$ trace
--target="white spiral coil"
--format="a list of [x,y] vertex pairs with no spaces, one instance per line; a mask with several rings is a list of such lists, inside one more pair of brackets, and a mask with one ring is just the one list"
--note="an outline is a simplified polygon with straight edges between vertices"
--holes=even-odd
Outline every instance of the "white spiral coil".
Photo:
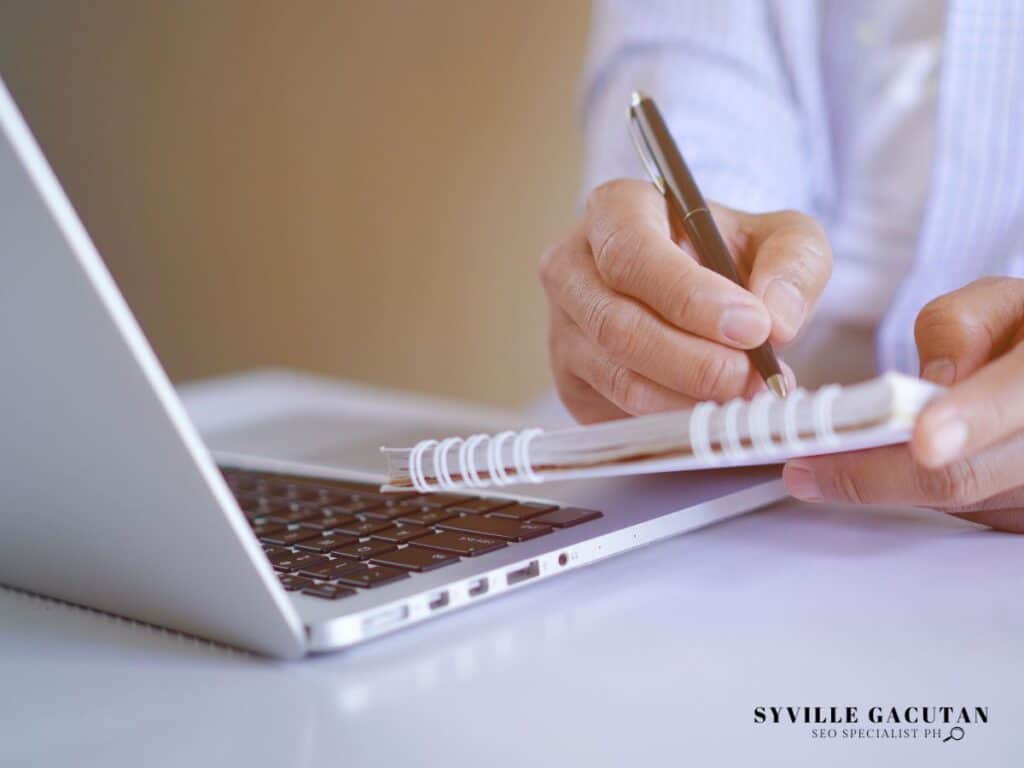
[[[480,433],[466,438],[452,437],[441,440],[422,440],[411,449],[408,456],[408,474],[411,485],[420,493],[484,488],[522,482],[541,483],[544,478],[534,470],[529,445],[544,431],[538,427],[516,431],[506,431],[491,435]],[[769,458],[784,452],[799,456],[809,444],[801,439],[797,417],[800,405],[810,397],[805,390],[796,388],[782,403],[782,435],[772,429],[772,412],[779,402],[771,393],[758,394],[750,404],[738,398],[720,406],[712,402],[697,403],[691,412],[688,427],[690,447],[699,466],[714,467],[724,463],[740,463],[754,455]],[[810,406],[815,442],[831,448],[840,440],[834,428],[833,405],[843,388],[830,384],[811,395]],[[719,451],[712,446],[711,420],[719,411]],[[746,416],[750,447],[745,446],[739,423],[742,414]],[[511,439],[511,473],[503,459],[503,447]],[[433,472],[432,482],[427,479],[423,464],[429,453]],[[452,476],[450,456],[456,452],[458,479]],[[483,450],[485,467],[477,467],[477,456]]]
[[827,446],[834,446],[840,441],[835,432],[832,407],[841,390],[840,385],[832,384],[824,387],[817,391],[812,401],[814,430],[816,438]]
[[[530,453],[530,443],[544,431],[539,428],[529,428],[518,432],[506,431],[493,435],[479,433],[466,438],[452,437],[441,440],[421,440],[410,450],[408,458],[408,475],[413,488],[420,493],[506,485],[519,482],[541,483],[543,479],[533,468]],[[513,474],[509,473],[502,458],[502,448],[511,438]],[[481,469],[477,466],[477,454],[482,446],[484,450],[486,479],[480,476]],[[452,477],[450,462],[450,454],[456,449],[458,480]],[[424,465],[428,452],[430,456],[434,483],[427,480]]]

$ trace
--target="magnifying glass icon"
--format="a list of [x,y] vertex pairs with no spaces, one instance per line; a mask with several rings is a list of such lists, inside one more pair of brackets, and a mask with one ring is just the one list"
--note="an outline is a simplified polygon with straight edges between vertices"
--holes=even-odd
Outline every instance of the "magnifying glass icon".
[[964,738],[965,732],[963,728],[959,726],[955,726],[949,730],[949,735],[942,740],[943,743],[947,742],[951,740],[958,741]]

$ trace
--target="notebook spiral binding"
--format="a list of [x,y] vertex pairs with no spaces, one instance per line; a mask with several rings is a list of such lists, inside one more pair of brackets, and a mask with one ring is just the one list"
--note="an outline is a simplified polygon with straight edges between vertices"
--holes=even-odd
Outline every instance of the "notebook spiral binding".
[[[475,434],[467,438],[450,437],[440,441],[430,439],[420,441],[411,449],[408,459],[408,472],[413,488],[422,493],[469,488],[485,488],[491,485],[502,486],[517,482],[541,483],[544,479],[534,471],[530,455],[530,443],[544,431],[539,428],[528,428],[518,432],[506,431],[493,435]],[[510,438],[512,442],[514,475],[509,475],[502,460],[502,447]],[[477,465],[477,450],[484,445],[487,479],[481,478]],[[433,479],[437,482],[432,485],[427,479],[424,469],[424,461],[428,452],[432,452]],[[457,447],[457,472],[462,480],[454,480],[449,466],[450,454]]]
[[[728,463],[736,464],[753,455],[766,456],[782,452],[799,453],[808,445],[800,436],[797,421],[798,407],[810,397],[814,439],[824,446],[834,446],[839,440],[834,428],[832,413],[833,405],[842,390],[841,386],[833,384],[819,389],[811,396],[802,388],[795,389],[782,403],[782,435],[775,434],[771,427],[771,409],[780,402],[773,393],[762,392],[749,402],[738,398],[721,405],[709,401],[698,403],[691,412],[688,427],[689,443],[694,456],[702,466],[713,467]],[[419,441],[408,455],[408,473],[412,486],[420,493],[500,486],[522,482],[541,483],[544,478],[533,469],[530,453],[530,443],[545,430],[536,427],[518,431],[506,431],[491,435],[480,433],[467,438],[450,437],[440,441],[431,439]],[[710,431],[711,417],[721,411],[721,430],[720,451],[713,448]],[[512,464],[514,471],[511,475],[502,459],[502,447],[512,439]],[[484,450],[486,478],[481,477],[476,454],[482,446]],[[424,466],[428,452],[431,456],[433,485],[427,478]],[[451,475],[450,456],[456,448],[457,480]],[[740,430],[740,414],[746,414],[747,428],[745,433]]]

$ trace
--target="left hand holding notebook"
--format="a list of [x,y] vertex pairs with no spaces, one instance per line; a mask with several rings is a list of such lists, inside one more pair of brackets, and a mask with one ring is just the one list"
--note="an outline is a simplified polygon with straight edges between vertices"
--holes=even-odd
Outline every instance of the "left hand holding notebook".
[[922,377],[951,388],[927,405],[918,418],[909,444],[888,446],[865,451],[797,459],[788,463],[783,476],[792,495],[808,501],[909,505],[933,507],[999,529],[1024,533],[1024,344],[1024,280],[1013,278],[986,278],[933,301],[922,310],[915,325]]

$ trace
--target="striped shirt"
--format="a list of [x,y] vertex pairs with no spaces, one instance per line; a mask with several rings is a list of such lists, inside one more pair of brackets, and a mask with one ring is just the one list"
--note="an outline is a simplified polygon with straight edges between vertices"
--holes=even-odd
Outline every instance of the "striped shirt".
[[[873,178],[854,178],[871,166],[842,162],[847,136],[837,129],[843,85],[830,80],[828,46],[843,44],[834,32],[855,0],[602,0],[595,9],[585,81],[585,189],[617,176],[643,176],[628,136],[624,114],[631,90],[644,89],[656,97],[679,144],[708,197],[741,210],[762,211],[793,207],[821,219],[836,247],[836,281],[841,283],[843,260],[857,257],[843,251],[850,203],[843,191]],[[1024,0],[950,0],[934,9],[942,16],[941,53],[926,157],[930,157],[918,218],[901,246],[906,257],[873,264],[896,286],[887,295],[875,336],[878,367],[918,373],[913,327],[916,314],[928,301],[986,275],[1024,275],[1024,88]]]

